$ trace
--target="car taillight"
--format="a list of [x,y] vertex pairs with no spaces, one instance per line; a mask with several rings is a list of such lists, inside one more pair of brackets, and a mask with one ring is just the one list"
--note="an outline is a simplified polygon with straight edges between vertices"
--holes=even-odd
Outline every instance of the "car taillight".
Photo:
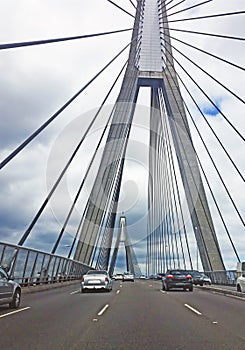
[[105,281],[108,282],[109,282],[109,279],[106,277],[105,276]]
[[84,278],[83,276],[81,282],[84,282]]
[[174,277],[174,276],[170,274],[171,275],[167,275],[166,278],[168,278],[173,279]]
[[186,275],[187,280],[188,279],[192,279],[192,277],[189,273],[188,275]]

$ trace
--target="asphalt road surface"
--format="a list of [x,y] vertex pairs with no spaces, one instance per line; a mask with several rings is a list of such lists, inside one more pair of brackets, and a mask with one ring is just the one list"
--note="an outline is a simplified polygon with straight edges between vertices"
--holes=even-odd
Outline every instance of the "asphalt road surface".
[[194,288],[194,292],[187,292],[175,290],[163,292],[159,281],[140,280],[133,282],[114,282],[113,291],[109,293],[93,292],[81,294],[79,284],[67,286],[58,289],[23,295],[21,306],[18,310],[11,310],[6,306],[0,306],[0,350],[7,350],[76,350],[108,350],[112,349],[153,350],[171,349],[180,350],[190,349],[199,350],[245,350],[245,304],[244,300],[214,293]]

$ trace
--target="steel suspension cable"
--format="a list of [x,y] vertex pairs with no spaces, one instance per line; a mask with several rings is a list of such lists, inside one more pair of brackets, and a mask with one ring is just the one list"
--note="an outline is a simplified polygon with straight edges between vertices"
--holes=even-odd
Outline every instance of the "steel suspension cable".
[[[173,178],[173,165],[174,165],[171,160],[172,160],[172,155],[170,152],[170,138],[168,138],[166,144],[166,149],[168,165],[169,181],[168,187],[170,195],[171,200],[170,205],[171,205],[172,219],[173,230],[172,234],[174,233],[175,242],[176,248],[176,252],[178,263],[179,266],[179,251],[177,242],[176,227],[176,219],[178,222],[178,217],[176,201],[176,193]],[[167,132],[167,129],[166,131],[167,125],[165,125],[165,136]]]
[[[158,188],[159,198],[158,208],[159,212],[159,216],[161,219],[161,223],[159,231],[160,238],[160,242],[159,246],[161,247],[161,251],[160,262],[164,261],[165,262],[165,254],[166,256],[165,249],[165,245],[166,247],[165,241],[165,237],[163,227],[164,229],[163,216],[163,205],[162,207],[164,192],[163,181],[159,181],[160,183],[160,188]],[[160,145],[160,152],[158,161],[159,167],[158,179],[163,179],[164,175],[164,164],[162,160],[163,158],[164,142],[163,137],[161,132],[159,139]],[[165,263],[164,266],[161,265],[161,269],[160,272],[166,271],[165,270]],[[160,102],[159,100],[159,114],[160,112]],[[160,121],[161,124],[161,115],[159,115]],[[160,223],[160,218],[159,221]]]
[[[181,219],[183,227],[186,244],[188,255],[191,267],[193,269],[192,262],[187,235],[186,228],[184,220],[183,210],[182,208],[180,194],[177,178],[177,176],[175,167],[174,156],[173,158],[174,151],[172,150],[172,146],[170,140],[170,132],[168,127],[166,118],[163,118],[163,119],[165,126],[166,133],[166,137],[168,141],[168,145],[170,149],[171,161],[173,172],[175,184],[175,187],[177,191],[177,200],[180,212]],[[164,105],[164,98],[161,90],[161,98],[162,106],[165,106]],[[182,244],[181,234],[180,236],[181,244]],[[182,247],[183,256],[184,258],[184,254],[183,249]],[[179,226],[180,228],[180,223]],[[180,230],[179,233],[180,235]],[[162,108],[163,111],[163,107]]]
[[[91,160],[88,166],[82,181],[77,192],[71,207],[65,220],[64,224],[62,228],[55,244],[51,252],[54,255],[61,239],[66,228],[73,211],[78,200],[81,192],[83,188],[85,182],[87,178],[91,168],[93,164],[99,148],[101,144],[111,119],[112,115],[111,113],[104,128],[104,129],[98,143]],[[122,73],[127,63],[127,61],[123,66],[115,80],[110,88],[101,105],[96,113],[95,119],[98,116],[106,102],[116,84]]]
[[[230,156],[226,149],[222,143],[212,127],[208,121],[208,120],[202,111],[200,109],[203,118],[208,126],[223,150],[231,163],[236,170],[238,174],[242,179],[244,182],[245,180],[242,174],[233,160]],[[171,37],[170,35],[169,37]]]
[[130,13],[114,2],[110,0],[107,0],[107,1],[122,11],[132,17],[135,18],[135,16]]
[[[114,174],[111,175],[114,175],[110,177],[110,181],[106,184],[108,191],[110,190],[111,184],[113,184],[115,177],[114,178],[115,172],[115,165],[113,169],[112,169]],[[108,160],[113,161],[118,156],[119,152],[115,153],[115,150],[114,152],[110,154],[110,156]],[[118,139],[122,138],[123,135],[121,135],[121,129],[117,128],[115,137],[119,138]],[[106,203],[102,203],[102,198],[99,198],[99,202],[95,204],[99,207],[106,205]],[[89,242],[90,245],[91,238],[88,237],[88,233],[87,230],[86,230],[83,235]],[[83,244],[84,246],[83,242],[80,246],[80,247],[79,251],[77,255],[80,259],[80,255],[82,254]],[[135,35],[135,39],[133,36],[132,41],[132,42],[138,39],[138,35]],[[127,125],[127,128],[124,128],[123,133],[123,134],[127,133],[128,127]],[[83,252],[86,256],[87,259],[88,252],[87,248],[85,253],[85,251]],[[89,207],[90,198],[88,199],[87,208]],[[135,78],[134,80],[131,74],[131,81],[133,80],[135,83]],[[132,89],[132,83],[130,83],[130,89]],[[90,259],[91,258],[91,254],[88,258]],[[133,35],[135,34],[133,31]],[[120,100],[117,101],[120,102]]]
[[[172,171],[170,170],[171,181],[172,185],[172,192],[174,195],[174,204],[177,222],[177,224],[179,235],[182,253],[182,255],[185,267],[186,268],[183,246],[182,238],[180,234],[180,222],[179,213],[177,208],[177,204],[178,204],[180,208],[180,199],[177,181],[176,175],[175,164],[173,157],[173,151],[171,145],[170,137],[169,132],[169,126],[167,123],[166,117],[163,116],[162,119],[163,127],[165,131],[165,139],[167,140],[166,145],[168,154],[169,164],[169,168],[173,170]],[[163,111],[163,104],[164,106],[163,98],[162,94],[159,93],[159,98],[161,102],[161,111]],[[177,200],[176,198],[177,195]]]
[[55,119],[77,98],[95,79],[113,63],[128,47],[131,44],[129,43],[111,60],[87,83],[74,95],[56,112],[43,124],[32,134],[19,146],[8,156],[0,163],[0,169],[1,169],[10,161],[21,151],[37,136]]
[[[164,5],[167,6],[175,0],[171,0]],[[164,1],[166,0],[161,0]]]
[[202,16],[189,18],[180,19],[175,20],[171,20],[167,22],[161,21],[159,21],[161,25],[161,23],[170,23],[179,22],[195,20],[204,19],[212,18],[223,17],[237,15],[245,14],[245,11],[235,11],[237,12],[226,13],[211,15]]
[[[170,268],[172,268],[172,257],[174,257],[173,252],[172,242],[172,238],[170,234],[170,230],[169,215],[166,214],[169,213],[169,205],[168,186],[168,180],[167,182],[168,175],[168,171],[167,166],[164,167],[163,180],[164,178],[163,185],[163,191],[165,195],[164,194],[163,208],[165,217],[164,221],[165,223],[165,227],[164,231],[166,232],[167,238],[167,251],[166,256],[168,259],[168,263],[170,264]],[[164,151],[164,159],[165,165],[167,161],[166,158],[166,154]]]
[[[225,59],[221,57],[211,53],[207,51],[190,44],[189,43],[172,36],[165,33],[165,35],[169,36],[170,39],[173,39],[183,44],[192,48],[209,56],[217,59],[232,66],[233,67],[240,69],[244,71],[245,71],[245,68]],[[162,32],[161,34],[163,34]]]
[[173,1],[168,2],[170,3],[164,4],[165,1],[163,0],[161,5],[163,6],[159,8],[159,11],[163,10],[163,7],[167,8],[166,9],[166,11],[164,11],[164,14],[171,9],[177,6],[186,1],[188,0],[183,0],[178,3],[174,5],[169,8],[166,7]]
[[[201,198],[200,197],[200,202],[204,211],[205,215],[207,219],[208,224],[210,227],[211,232],[214,234],[211,226],[205,209],[202,202]],[[189,169],[197,191],[199,191],[198,190],[195,177],[193,175],[192,169],[190,166],[189,161],[188,163]],[[185,121],[184,124],[186,128],[187,134],[189,137],[194,151],[196,154],[192,141],[188,125],[187,126]],[[180,114],[182,115],[182,112],[179,106],[179,104],[175,96],[174,95],[174,99],[177,106]],[[181,139],[179,139],[183,150],[185,153],[184,146],[182,143]],[[202,239],[202,240],[207,253],[206,244],[204,241],[203,236]],[[166,78],[169,83],[169,79],[167,75],[166,74]],[[171,86],[170,88],[173,94],[172,88]],[[208,261],[209,259],[208,253],[207,255]],[[173,78],[170,71],[170,76]],[[179,134],[177,129],[177,135]],[[176,138],[177,137],[173,135],[173,137],[174,137]],[[197,192],[199,197],[199,192]],[[171,61],[170,64],[172,65]],[[175,84],[177,87],[176,83]],[[194,206],[194,203],[192,203],[193,204]],[[202,236],[202,231],[201,234]],[[191,196],[190,198],[192,198]],[[193,202],[193,198],[192,201]],[[198,221],[198,218],[197,219]],[[215,237],[214,238],[215,240]]]
[[[150,156],[152,154],[149,154],[149,163],[150,177],[150,181],[148,184],[148,208],[149,212],[148,217],[148,238],[150,254],[149,260],[150,260],[151,271],[148,273],[151,274],[155,273],[155,265],[154,267],[155,261],[154,257],[155,255],[154,251],[155,245],[155,229],[156,225],[155,220],[155,184],[155,165],[154,158]],[[156,122],[155,118],[152,118],[152,114],[153,110],[151,108],[150,122],[150,130],[149,149],[153,148],[155,150],[156,147],[154,135],[152,135],[152,130],[155,130],[155,126]],[[151,107],[152,107],[154,101],[152,91],[151,92]]]
[[163,144],[164,142],[162,137],[161,126],[161,121],[159,101],[157,101],[157,119],[159,119],[159,123],[158,121],[159,126],[157,130],[157,147],[156,154],[158,158],[154,158],[157,160],[156,165],[156,179],[155,183],[157,184],[157,188],[155,190],[156,195],[157,203],[155,211],[157,212],[157,236],[159,244],[158,245],[158,254],[157,258],[158,266],[158,271],[162,272],[162,263],[161,268],[159,268],[159,262],[161,263],[162,261],[163,260],[162,255],[162,251],[161,251],[164,244],[163,227],[162,221],[163,215],[162,211],[163,195],[164,191],[163,188],[163,184],[161,180],[159,182],[158,179],[163,179],[163,164],[162,160],[163,154]]
[[180,1],[168,8],[167,7],[167,11],[168,11],[178,6],[184,2],[188,0],[182,0]]
[[[188,158],[187,160],[188,166],[190,170],[190,173],[196,189],[200,202],[209,226],[210,230],[213,236],[213,234],[212,225],[210,224],[209,219],[204,206],[201,198],[200,197],[197,184],[196,183],[196,179],[194,175],[191,167],[189,163]],[[210,258],[208,254],[208,250],[207,249],[205,240],[203,239],[202,230],[200,233],[201,239],[202,237],[203,246],[205,250],[209,264],[211,264],[210,262]],[[193,150],[196,153],[190,134],[189,130],[188,125],[185,124],[187,134],[189,137],[192,144]],[[175,96],[174,98],[175,102],[178,108],[180,114],[182,115],[182,113],[179,107],[178,101],[177,100]],[[184,146],[180,138],[179,138],[183,151],[185,152]],[[190,194],[190,198],[192,203],[193,208],[195,207],[194,204],[192,196]],[[189,192],[189,187],[185,188],[185,192],[187,189]],[[169,79],[166,74],[166,78],[168,81],[169,83]],[[179,133],[177,129],[177,134],[179,137]],[[176,138],[176,135],[173,135],[173,138]],[[172,88],[170,88],[172,92],[173,94]],[[196,216],[196,218],[198,222],[198,218]]]
[[[173,59],[182,69],[200,90],[214,106],[215,106],[222,116],[224,116],[226,121],[231,125],[232,125],[229,121],[228,119],[220,110],[210,98],[197,83],[186,70],[179,62],[179,61],[174,58],[174,56],[172,56]],[[214,163],[213,159],[211,158],[210,158],[212,161],[220,178],[225,189],[240,219],[243,224],[244,225],[245,225],[244,221],[236,205],[227,188],[217,168]],[[242,139],[244,140],[243,136],[241,135],[235,127],[233,127],[233,128]],[[167,48],[165,46],[166,51],[171,55],[171,54]],[[188,128],[185,129],[188,131]]]
[[[219,108],[212,100],[207,94],[200,86],[195,80],[181,64],[176,58],[172,55],[173,60],[177,63],[186,74],[191,80],[198,88],[202,93],[209,101],[215,108],[223,117],[226,121],[232,128],[243,141],[245,141],[245,139],[241,133],[238,130],[229,120]],[[169,53],[171,54],[167,48],[165,46],[165,50]]]
[[165,189],[165,193],[167,204],[167,210],[168,216],[167,214],[168,220],[168,232],[170,239],[172,253],[173,263],[173,268],[176,268],[175,263],[174,243],[173,238],[172,222],[171,218],[172,220],[171,214],[172,216],[171,205],[171,200],[172,196],[170,194],[170,182],[169,178],[170,178],[169,168],[168,155],[166,151],[166,146],[165,148],[165,154],[164,156],[166,165],[165,170],[166,168],[165,182],[166,184]]
[[[197,127],[193,117],[184,101],[183,101],[186,108],[196,129],[201,140],[206,150],[221,181],[226,191],[233,205],[234,207],[234,202],[226,186],[223,182],[223,180],[220,173],[217,168],[209,151]],[[229,232],[227,227],[225,223],[219,207],[215,198],[212,189],[210,192],[211,194],[217,209],[220,215],[220,217],[224,225],[227,234],[234,251],[239,260],[240,262],[240,260],[235,247],[233,243]],[[203,112],[200,109],[198,105],[191,94],[183,81],[180,76],[176,73],[178,77],[192,99],[198,109],[203,116]],[[195,149],[194,149],[198,162],[201,168],[209,189],[211,189],[208,179],[205,173],[204,169]],[[191,140],[191,136],[188,127],[186,127],[186,130],[189,137]],[[243,224],[243,221],[240,215],[239,211],[238,210],[238,215],[242,222]],[[235,208],[236,212],[237,210],[236,205]],[[171,72],[169,72],[170,74],[171,76]],[[178,104],[177,100],[176,103]]]
[[38,220],[49,201],[58,186],[64,175],[69,167],[87,135],[95,121],[96,120],[98,115],[96,114],[90,123],[82,138],[79,143],[76,147],[67,163],[66,164],[58,178],[40,208],[31,223],[28,228],[25,232],[18,244],[23,246],[23,244],[29,235],[32,229]]
[[[208,125],[211,131],[215,138],[216,139],[223,150],[231,163],[243,181],[245,181],[245,179],[235,163],[222,143],[212,127],[205,115],[198,106],[198,108],[207,125]],[[195,103],[196,105],[197,107],[197,103]],[[194,81],[193,78],[192,81]],[[183,81],[182,83],[184,84]],[[187,90],[188,92],[188,89]]]
[[159,135],[160,116],[158,112],[159,108],[158,106],[159,104],[156,98],[156,89],[152,87],[151,92],[151,100],[150,133],[150,150],[153,149],[154,158],[150,152],[150,170],[151,178],[153,179],[151,188],[152,190],[151,202],[152,204],[150,214],[152,218],[151,220],[152,224],[151,230],[154,241],[153,245],[154,249],[153,255],[152,259],[155,265],[153,273],[159,272],[159,266],[160,246],[159,242],[161,242],[162,238],[160,227],[160,212],[163,205],[160,205],[161,197],[161,193],[163,193],[162,186],[162,181],[157,181],[157,179],[161,178],[159,174],[161,170],[161,162],[157,161],[156,156],[162,157],[159,153],[161,149],[161,135]]
[[[230,36],[226,35],[210,33],[204,32],[194,31],[183,29],[181,29],[173,28],[171,26],[170,31],[176,31],[186,33],[192,34],[196,34],[205,36],[209,36],[219,38],[228,39],[232,40],[245,41],[245,38],[243,37]],[[163,28],[164,29],[165,29],[164,25]]]
[[224,146],[220,139],[215,132],[205,115],[198,106],[199,111],[204,119],[206,123],[209,127],[216,140],[217,140],[219,144],[225,153],[231,163],[243,181],[245,181],[245,179],[241,172],[238,168],[234,161],[233,160]]
[[[221,220],[223,224],[228,237],[233,248],[235,254],[239,262],[241,260],[240,259],[235,246],[231,238],[231,236],[228,229],[223,216],[220,209],[210,184],[207,176],[205,172],[201,161],[197,153],[195,151],[197,159],[201,169],[204,177],[205,177],[206,183],[209,189],[217,210],[219,214]],[[187,111],[198,134],[203,144],[205,149],[209,156],[213,164],[216,171],[216,166],[209,151],[208,152],[208,148],[206,145],[201,133],[198,128],[192,115],[187,105],[183,99],[183,102]],[[177,75],[180,81],[190,96],[195,105],[201,114],[204,116],[203,113],[195,100],[186,85],[183,81],[179,75]],[[218,173],[219,177],[221,176],[218,170]]]
[[[236,98],[241,102],[244,104],[245,102],[242,98],[235,93],[222,83],[218,80],[212,75],[209,73],[199,65],[175,47],[176,46],[171,45],[172,48],[184,57],[195,66],[201,70],[204,73],[208,76],[218,84],[221,86],[228,92]],[[213,104],[216,109],[218,107],[214,104]],[[219,108],[218,111],[220,112]]]
[[129,31],[132,31],[132,28],[127,28],[129,29],[124,29],[113,31],[98,33],[83,35],[70,37],[66,37],[53,39],[39,40],[35,41],[19,42],[14,43],[0,44],[0,50],[14,49],[15,48],[26,47],[33,46],[42,45],[61,42],[77,40],[101,36],[118,33]]
[[172,207],[173,193],[170,193],[172,188],[171,183],[171,174],[169,160],[169,155],[167,151],[167,146],[165,151],[166,153],[165,157],[166,159],[166,168],[167,172],[166,183],[166,193],[168,202],[169,222],[170,232],[169,232],[171,239],[171,243],[173,256],[173,260],[174,268],[176,268],[175,261],[175,253],[174,244],[176,241],[174,242],[174,238],[176,238],[174,234],[175,232],[173,220],[173,212]]
[[[122,151],[123,150],[118,150],[116,154],[115,150],[114,153],[111,153],[110,158],[111,162],[112,161],[115,159],[118,165],[120,161],[120,154]],[[109,181],[107,185],[108,185],[108,192],[112,191],[113,185],[115,182],[115,169],[112,177],[111,175],[110,182]],[[118,129],[115,136],[118,140],[122,139],[123,135],[120,135],[120,129]],[[123,131],[124,133],[125,136],[129,130],[129,126],[127,126],[127,128]],[[98,207],[101,207],[102,202],[102,198],[101,198],[99,203],[97,203]],[[132,82],[131,84],[128,84],[132,86],[130,88],[132,91],[133,86]],[[131,81],[134,82],[133,76],[132,78],[131,76]],[[82,249],[82,245],[80,251],[79,255],[80,254],[81,254]],[[121,145],[121,149],[122,149],[123,145]],[[107,198],[107,202],[108,204],[108,200]],[[134,41],[135,39],[131,40]],[[116,156],[118,158],[115,158]],[[90,240],[89,243],[90,245]],[[89,203],[89,200],[88,201]]]
[[208,3],[214,0],[206,0],[206,1],[196,4],[187,8],[185,8],[176,12],[168,14],[168,18],[169,17],[173,15],[181,13],[189,10],[200,6]]
[[[111,245],[112,236],[110,234],[113,227],[112,224],[116,223],[115,222],[116,210],[117,204],[119,197],[121,184],[124,165],[125,157],[125,153],[126,149],[125,148],[123,157],[121,159],[115,179],[114,183],[113,190],[112,198],[108,200],[105,212],[104,213],[104,217],[102,221],[100,231],[101,236],[103,228],[104,230],[103,235],[102,235],[99,253],[96,264],[96,268],[104,269],[108,269],[107,265],[109,261],[108,260],[109,257],[107,253],[108,249],[110,249]],[[99,234],[98,238],[97,242],[99,242]],[[97,244],[95,249],[97,249]],[[105,225],[102,223],[105,222]],[[93,261],[94,257],[92,260]]]
[[[123,140],[123,147],[118,156],[118,165],[117,170],[110,184],[110,189],[109,191],[112,195],[107,198],[107,200],[100,227],[100,231],[98,235],[97,242],[99,242],[100,238],[99,236],[102,234],[99,254],[96,265],[96,267],[101,266],[106,257],[103,255],[106,249],[105,244],[108,240],[109,234],[111,233],[107,231],[111,229],[111,220],[114,220],[113,216],[116,210],[115,204],[119,198],[122,175],[124,164],[125,155],[128,137],[129,135]],[[93,261],[95,256],[95,252],[92,260]]]
[[136,7],[132,0],[129,0],[132,5],[134,8],[135,10],[136,8]]

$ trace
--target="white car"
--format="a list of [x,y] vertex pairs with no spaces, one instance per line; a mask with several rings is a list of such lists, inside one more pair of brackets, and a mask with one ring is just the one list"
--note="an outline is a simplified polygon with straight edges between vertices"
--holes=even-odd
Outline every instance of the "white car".
[[123,281],[125,282],[126,281],[130,281],[134,282],[134,275],[133,274],[129,272],[125,272],[123,275]]
[[237,278],[236,283],[236,288],[238,292],[245,292],[245,273],[244,273],[239,277]]
[[109,292],[112,290],[112,280],[106,270],[89,270],[83,277],[81,283],[81,293],[91,290],[103,290]]
[[211,280],[207,275],[203,274],[202,274],[200,280],[200,285],[210,285],[212,284]]
[[114,275],[114,280],[123,280],[123,274],[117,273],[119,274]]

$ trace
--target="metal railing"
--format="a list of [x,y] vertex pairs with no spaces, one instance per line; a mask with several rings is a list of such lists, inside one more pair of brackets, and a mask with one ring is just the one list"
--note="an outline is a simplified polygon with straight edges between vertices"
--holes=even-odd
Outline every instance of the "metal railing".
[[235,286],[237,277],[238,277],[238,274],[236,270],[228,270],[224,271],[208,271],[204,273],[209,276],[213,284]]
[[[16,245],[0,242],[0,264],[8,273],[12,277],[23,286],[27,286],[34,285],[52,283],[81,279],[81,278],[88,270],[92,269],[92,267],[64,257],[43,252],[38,250],[22,247]],[[236,270],[228,270],[226,271],[205,271],[205,274],[209,276],[213,284],[235,286],[236,281],[238,274]]]
[[88,270],[92,269],[91,267],[80,262],[60,256],[47,253],[33,249],[21,247],[16,245],[8,244],[0,242],[0,264],[8,273],[12,278],[23,286],[26,286],[42,284],[53,283],[80,279]]

